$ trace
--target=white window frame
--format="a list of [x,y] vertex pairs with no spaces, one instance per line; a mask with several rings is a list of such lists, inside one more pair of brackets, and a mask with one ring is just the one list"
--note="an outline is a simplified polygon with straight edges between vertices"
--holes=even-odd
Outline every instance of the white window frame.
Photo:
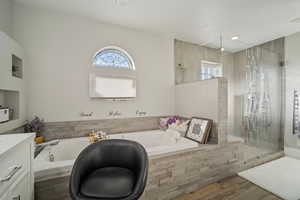
[[[92,70],[90,71],[89,78],[89,94],[90,98],[99,98],[116,100],[117,99],[131,99],[136,97],[136,92],[130,92],[135,94],[127,97],[125,96],[119,96],[105,97],[99,96],[97,92],[96,93],[96,88],[95,81],[97,77],[100,78],[124,79],[133,80],[133,82],[135,86],[135,90],[137,90],[136,85],[136,68],[134,60],[128,52],[121,48],[116,46],[107,46],[103,48],[102,48],[96,52],[92,58]],[[96,64],[94,64],[94,60],[97,55],[101,52],[106,50],[117,50],[124,54],[126,56],[127,56],[130,62],[131,66],[130,68],[118,68],[114,66],[100,66]]]
[[[198,73],[198,79],[201,80],[207,80],[220,77],[223,77],[223,64],[221,63],[214,62],[203,60],[201,62],[201,66]],[[216,71],[213,73],[206,70],[210,68]],[[220,70],[219,71],[217,74],[216,70]],[[207,72],[204,72],[205,71]]]
[[[117,46],[107,46],[103,48],[98,51],[94,54],[93,59],[94,60],[97,55],[102,52],[106,50],[115,50],[119,51],[129,58],[130,64],[131,64],[131,68],[128,69],[124,68],[118,68],[124,70],[134,71],[136,70],[134,61],[130,54],[125,50]],[[112,66],[97,66],[93,61],[92,65],[97,68],[101,68],[102,67],[104,68],[108,68],[119,69]]]

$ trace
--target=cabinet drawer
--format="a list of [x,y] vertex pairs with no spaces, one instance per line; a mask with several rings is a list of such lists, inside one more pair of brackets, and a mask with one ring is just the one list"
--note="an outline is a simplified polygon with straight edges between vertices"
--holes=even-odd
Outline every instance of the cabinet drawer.
[[2,196],[15,181],[22,176],[30,171],[31,151],[31,145],[27,143],[21,143],[0,156],[0,196]]
[[12,185],[9,189],[6,194],[4,194],[0,200],[30,200],[30,196],[29,181],[29,174],[26,174],[21,177],[14,183]]

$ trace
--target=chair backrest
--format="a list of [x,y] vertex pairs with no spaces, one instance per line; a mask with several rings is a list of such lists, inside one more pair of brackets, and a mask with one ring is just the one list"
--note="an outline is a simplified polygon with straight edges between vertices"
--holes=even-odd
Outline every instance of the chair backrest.
[[127,168],[133,170],[140,165],[144,163],[147,158],[147,154],[143,146],[136,142],[125,140],[105,140],[94,144],[89,147],[93,156],[93,159],[97,168],[102,167],[107,167],[111,166]]
[[136,178],[136,185],[132,195],[137,198],[131,198],[136,200],[142,193],[145,187],[147,179],[148,167],[148,156],[144,147],[136,142],[132,141],[124,140],[119,140],[115,139],[113,140],[106,140],[95,143],[90,145],[83,150],[79,155],[74,164],[70,178],[70,192],[72,199],[80,199],[79,188],[83,179],[89,174],[95,170],[106,167],[117,167],[126,168],[130,170],[135,174]]

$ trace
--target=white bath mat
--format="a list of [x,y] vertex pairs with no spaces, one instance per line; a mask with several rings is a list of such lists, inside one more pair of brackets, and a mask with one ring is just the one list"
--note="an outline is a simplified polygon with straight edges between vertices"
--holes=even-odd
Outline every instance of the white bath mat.
[[239,177],[240,176],[261,187],[284,199],[289,200],[300,200],[300,160],[288,157],[283,157],[283,158],[273,161],[251,169],[239,173]]

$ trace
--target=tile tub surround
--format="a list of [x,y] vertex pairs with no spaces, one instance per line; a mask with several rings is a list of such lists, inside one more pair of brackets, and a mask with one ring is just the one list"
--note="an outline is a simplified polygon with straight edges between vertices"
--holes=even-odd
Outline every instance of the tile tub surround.
[[[171,117],[169,116],[157,116],[155,117],[146,117],[110,119],[78,121],[58,122],[46,122],[43,132],[40,135],[45,137],[45,140],[48,141],[58,139],[74,138],[79,137],[83,137],[87,136],[93,129],[105,131],[108,134],[115,134],[127,132],[135,132],[142,131],[155,130],[159,129],[159,118]],[[208,140],[208,144],[217,144],[218,142],[218,129],[225,130],[216,123],[214,123],[212,131]],[[24,125],[15,129],[5,132],[5,134],[16,134],[24,132]],[[190,120],[191,118],[184,117],[180,116],[183,120]],[[219,133],[223,133],[223,131],[220,131]],[[183,137],[186,134],[182,134]]]
[[[249,157],[245,155],[246,151],[252,152],[250,147],[238,142],[225,145],[206,145],[199,147],[199,148],[156,157],[150,157],[150,163],[148,183],[144,194],[141,199],[144,200],[170,200],[182,194],[191,192],[203,186],[233,175],[239,172],[283,156],[282,152],[271,154],[258,154],[255,156]],[[68,192],[68,177],[63,177],[50,180],[38,182],[35,183],[35,192],[37,200],[70,200]],[[52,195],[54,191],[56,195]]]
[[[90,145],[89,137],[82,137],[80,138],[64,139],[59,141],[59,143],[55,145],[45,147],[41,152],[35,159],[34,163],[35,179],[38,182],[43,180],[52,179],[58,177],[65,176],[69,175],[72,168],[75,160],[81,151],[89,145]],[[153,130],[155,131],[146,131],[130,133],[114,134],[109,136],[110,139],[125,139],[135,141],[139,143],[144,146],[147,152],[148,156],[160,155],[175,152],[196,148],[200,145],[198,143],[183,137],[179,136],[177,132],[171,131]],[[49,155],[52,154],[54,159],[51,163],[49,160]]]
[[[44,136],[46,141],[57,139],[61,139],[79,137],[83,137],[87,136],[93,129],[105,131],[108,134],[115,134],[127,132],[134,132],[151,130],[155,130],[159,129],[159,119],[163,117],[170,117],[168,116],[157,116],[155,117],[148,117],[126,118],[112,119],[92,120],[80,121],[58,122],[46,122],[44,129],[41,135]],[[220,123],[214,123],[213,129],[208,142],[214,144],[218,143],[218,138],[225,138],[219,134],[225,134],[228,132],[225,130],[227,127],[224,121],[221,121],[220,126],[218,124]],[[190,118],[181,117],[184,119],[188,119]],[[12,131],[13,134],[17,131]],[[16,130],[23,129],[20,128]]]
[[108,134],[113,134],[127,132],[133,132],[159,129],[159,120],[161,116],[156,117],[145,117],[127,118],[109,119],[93,120],[79,121],[57,122],[49,122],[45,123],[44,131],[40,134],[45,137],[46,142],[47,141],[55,139],[59,139],[79,137],[83,137],[88,135],[93,129],[105,131]]

